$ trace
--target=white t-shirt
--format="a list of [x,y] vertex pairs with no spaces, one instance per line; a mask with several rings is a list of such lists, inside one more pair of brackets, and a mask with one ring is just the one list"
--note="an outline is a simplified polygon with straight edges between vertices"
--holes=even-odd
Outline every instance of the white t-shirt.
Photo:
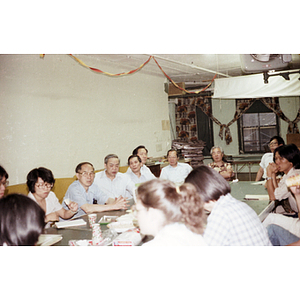
[[128,175],[118,172],[113,180],[107,177],[105,170],[100,172],[96,173],[95,177],[94,182],[101,190],[111,198],[115,199],[116,198],[120,196],[127,197],[133,197],[133,190],[135,187],[135,185]]
[[182,223],[172,223],[165,226],[158,233],[154,238],[154,239],[148,242],[143,244],[142,246],[208,246],[204,239],[202,235],[194,233],[190,230]]
[[[45,215],[47,215],[51,213],[55,212],[63,208],[62,204],[59,203],[59,201],[54,192],[50,191],[50,192],[48,196],[45,200],[46,200],[46,210]],[[34,196],[31,192],[29,192],[28,197],[37,202]]]
[[[46,210],[45,215],[58,211],[63,207],[59,202],[59,201],[54,192],[50,191],[49,195],[48,196],[45,200],[46,200]],[[28,197],[35,201],[37,204],[37,202],[34,196],[31,192],[29,192]],[[46,228],[50,227],[51,222],[48,222],[45,227]]]
[[273,154],[272,152],[270,153],[265,153],[262,157],[261,161],[259,165],[264,169],[264,172],[262,177],[265,178],[267,177],[266,168],[268,167],[269,163],[275,162],[273,160]]
[[130,167],[128,169],[126,173],[135,184],[137,183],[141,183],[150,180],[157,178],[155,176],[150,170],[147,166],[143,165],[140,170],[141,174],[141,176],[139,177],[133,173]]
[[167,179],[175,183],[183,183],[185,179],[188,175],[193,169],[192,168],[189,164],[185,163],[180,163],[178,162],[176,167],[173,167],[169,165],[163,168],[161,172],[160,178],[163,179]]

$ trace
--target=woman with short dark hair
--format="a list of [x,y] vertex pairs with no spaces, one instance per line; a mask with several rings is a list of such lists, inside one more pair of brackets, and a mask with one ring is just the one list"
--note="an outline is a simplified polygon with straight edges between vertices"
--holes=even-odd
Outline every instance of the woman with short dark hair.
[[30,171],[27,176],[27,184],[29,191],[28,197],[37,202],[40,206],[45,212],[45,221],[49,227],[48,222],[59,221],[59,216],[63,219],[69,219],[74,216],[77,212],[78,208],[78,204],[72,201],[67,205],[71,210],[67,210],[63,208],[55,194],[51,190],[55,182],[55,180],[51,171],[51,170],[41,167],[40,168],[36,168]]
[[0,245],[17,246],[32,246],[36,244],[40,235],[43,231],[45,224],[45,214],[39,205],[26,196],[19,194],[10,194],[0,200]]
[[208,245],[217,246],[258,246],[271,245],[266,230],[254,210],[249,206],[241,201],[237,200],[230,195],[231,189],[229,184],[220,174],[209,167],[203,165],[193,170],[187,177],[185,181],[187,183],[193,184],[196,188],[200,196],[204,202],[204,209],[211,213],[207,219],[207,224],[203,236]]

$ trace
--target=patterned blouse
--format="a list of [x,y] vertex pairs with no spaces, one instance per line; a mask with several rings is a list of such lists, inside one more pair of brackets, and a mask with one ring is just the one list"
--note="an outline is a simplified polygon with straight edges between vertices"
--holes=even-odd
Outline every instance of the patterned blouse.
[[225,179],[227,180],[231,180],[231,179],[234,175],[234,173],[232,167],[230,163],[222,162],[222,165],[220,166],[213,162],[214,163],[209,163],[208,166],[212,168],[218,172],[219,173],[224,172],[222,171],[229,172],[227,171],[232,171],[232,177],[230,178]]

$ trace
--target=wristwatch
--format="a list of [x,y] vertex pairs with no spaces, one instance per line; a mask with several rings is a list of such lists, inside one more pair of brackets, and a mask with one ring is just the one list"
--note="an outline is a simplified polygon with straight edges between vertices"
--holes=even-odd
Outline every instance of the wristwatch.
[[268,180],[272,180],[272,177],[266,177],[267,182]]

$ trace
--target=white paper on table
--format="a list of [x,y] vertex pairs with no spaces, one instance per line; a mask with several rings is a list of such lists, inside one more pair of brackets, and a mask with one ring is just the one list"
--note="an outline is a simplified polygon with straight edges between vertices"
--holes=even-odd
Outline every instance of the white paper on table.
[[245,195],[244,199],[247,200],[269,200],[269,195]]
[[41,234],[38,239],[37,246],[49,246],[54,244],[62,240],[62,236],[57,234]]
[[265,185],[266,181],[267,180],[262,180],[264,181],[259,181],[251,183],[253,185]]
[[83,219],[80,219],[76,220],[64,221],[56,222],[55,225],[57,228],[61,228],[75,226],[79,226],[86,225],[86,223]]

